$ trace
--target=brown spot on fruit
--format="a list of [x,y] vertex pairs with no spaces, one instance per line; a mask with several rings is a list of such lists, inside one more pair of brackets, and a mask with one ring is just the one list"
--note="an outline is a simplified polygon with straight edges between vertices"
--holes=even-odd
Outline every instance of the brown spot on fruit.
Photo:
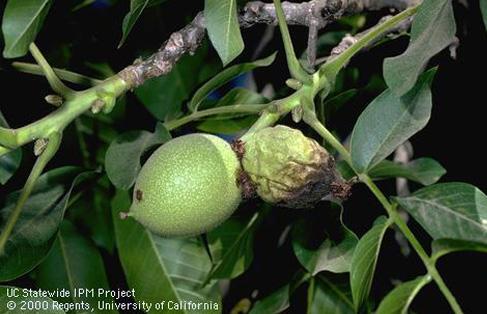
[[255,185],[252,181],[248,174],[242,169],[239,169],[238,174],[236,179],[236,183],[240,188],[242,193],[242,197],[245,199],[250,199],[255,197],[256,195],[256,189]]
[[231,147],[234,152],[235,152],[239,161],[241,161],[245,153],[245,146],[243,141],[239,139],[235,139],[231,144]]
[[335,181],[337,182],[333,182],[330,184],[331,192],[334,198],[341,200],[346,200],[350,197],[351,193],[351,184],[350,184],[346,182]]
[[141,190],[137,189],[136,192],[136,197],[137,201],[141,201],[143,197],[143,192]]

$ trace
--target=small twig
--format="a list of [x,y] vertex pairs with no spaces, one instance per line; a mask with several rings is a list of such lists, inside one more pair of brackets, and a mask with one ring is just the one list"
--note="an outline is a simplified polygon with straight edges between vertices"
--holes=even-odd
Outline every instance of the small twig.
[[[69,71],[63,69],[53,68],[54,73],[62,80],[76,84],[81,85],[93,86],[98,84],[102,82],[102,80],[97,79],[87,76],[73,72]],[[12,65],[13,68],[21,72],[37,75],[45,75],[42,69],[39,65],[35,64],[20,62],[13,62]]]
[[192,121],[200,119],[207,116],[221,114],[237,113],[242,113],[255,114],[260,112],[269,106],[269,104],[249,104],[239,104],[235,105],[218,107],[213,108],[195,112],[191,114],[175,120],[169,121],[164,123],[164,125],[168,130],[172,130]]
[[7,241],[13,231],[15,225],[21,213],[22,208],[32,191],[40,175],[47,164],[52,158],[58,150],[61,140],[61,133],[54,132],[47,140],[47,145],[36,161],[23,188],[14,208],[10,214],[0,235],[0,255],[3,254]]
[[[331,52],[331,56],[335,56],[340,54],[371,31],[375,27],[372,27],[353,36],[349,34],[345,35],[341,41],[337,46],[333,48]],[[414,18],[410,17],[397,25],[386,32],[381,36],[377,37],[374,41],[370,42],[366,48],[374,46],[378,42],[384,38],[393,34],[398,34],[402,33],[406,31],[410,28],[413,19]],[[382,18],[379,23],[382,23],[393,17],[388,15]]]
[[52,68],[42,54],[35,44],[34,42],[29,45],[29,49],[32,55],[42,70],[49,84],[54,91],[65,98],[68,95],[74,92],[74,91],[66,86],[57,76]]
[[265,30],[253,54],[251,59],[254,60],[258,59],[261,54],[265,48],[271,41],[274,35],[275,30],[275,26],[273,25],[268,25]]
[[308,34],[307,53],[307,57],[308,65],[310,69],[314,69],[316,63],[317,45],[318,33],[318,29],[317,25],[311,25],[309,28]]
[[[414,153],[412,143],[407,141],[399,146],[395,151],[393,160],[398,163],[405,164],[409,163],[412,158]],[[403,233],[397,228],[395,228],[395,239],[399,246],[402,254],[405,256],[409,256],[411,250],[408,242]],[[398,196],[404,197],[410,195],[408,180],[406,178],[398,177],[396,180],[396,192]],[[403,208],[398,207],[397,209],[398,213],[401,217],[406,223],[409,221],[409,216],[407,212],[402,209]]]
[[[406,164],[410,161],[413,156],[413,149],[412,145],[408,140],[400,146],[395,150],[393,161],[402,164]],[[396,189],[397,195],[402,197],[409,196],[410,192],[408,184],[408,180],[404,178],[396,178]]]

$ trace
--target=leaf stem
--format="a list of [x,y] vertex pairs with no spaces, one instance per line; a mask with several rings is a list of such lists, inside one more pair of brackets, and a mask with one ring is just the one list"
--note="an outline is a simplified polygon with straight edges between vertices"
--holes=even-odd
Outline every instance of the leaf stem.
[[42,54],[35,44],[34,42],[29,45],[29,49],[32,55],[42,70],[49,84],[53,90],[60,95],[64,97],[68,96],[68,95],[73,93],[74,91],[66,86],[57,76],[52,68]]
[[[358,174],[361,181],[367,186],[384,208],[390,217],[405,236],[419,256],[426,268],[429,274],[434,280],[450,305],[455,314],[459,314],[463,313],[456,299],[445,283],[435,266],[434,260],[430,258],[420,243],[396,210],[394,206],[386,197],[368,175],[364,174]],[[321,123],[315,116],[308,116],[308,118],[304,120],[333,147],[334,147],[349,165],[353,169],[350,153],[347,150]]]
[[25,184],[13,210],[10,214],[5,226],[0,236],[0,254],[2,254],[8,239],[11,234],[16,223],[20,215],[23,206],[27,200],[38,178],[47,164],[52,158],[58,150],[61,140],[61,133],[54,132],[47,138],[48,142],[46,148],[37,159],[33,167]]
[[[97,79],[77,73],[71,71],[55,68],[53,68],[54,73],[62,80],[76,84],[81,85],[93,86],[100,84],[102,80]],[[45,74],[41,67],[39,65],[35,64],[20,62],[13,62],[12,67],[18,71],[31,74],[44,76]]]
[[319,72],[328,78],[329,77],[335,77],[340,70],[345,66],[354,55],[371,42],[395,26],[416,13],[420,4],[418,4],[407,9],[370,29],[368,32],[337,56],[331,57],[320,67]]
[[250,105],[244,104],[239,104],[237,105],[219,107],[198,111],[178,119],[170,121],[164,123],[164,125],[168,130],[172,130],[177,128],[183,125],[193,121],[207,116],[220,114],[235,113],[258,113],[268,107],[268,104],[264,104],[258,105],[254,104]]
[[285,50],[286,54],[286,57],[290,73],[292,77],[304,83],[310,81],[310,75],[304,70],[296,56],[285,17],[280,0],[274,0],[274,4],[278,21],[279,26],[282,37]]

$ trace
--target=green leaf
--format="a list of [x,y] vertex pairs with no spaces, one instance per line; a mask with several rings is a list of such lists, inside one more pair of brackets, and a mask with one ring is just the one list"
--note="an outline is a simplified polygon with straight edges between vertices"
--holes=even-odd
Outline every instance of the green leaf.
[[358,93],[358,89],[350,89],[336,95],[332,97],[323,99],[322,104],[321,112],[323,112],[326,118],[335,113],[342,107],[346,104],[350,102]]
[[[42,313],[57,314],[61,314],[65,313],[63,310],[59,309],[59,304],[56,304],[51,298],[45,297],[24,296],[22,292],[22,288],[10,286],[0,286],[0,313],[5,314],[11,313],[20,314],[35,314]],[[37,311],[30,309],[22,309],[22,306],[32,302],[31,304],[37,304],[42,305],[42,311]],[[14,304],[15,308],[12,308]]]
[[447,172],[436,160],[429,158],[420,158],[415,160],[411,161],[406,164],[402,164],[386,160],[382,161],[371,169],[369,172],[370,177],[374,179],[382,179],[400,177],[426,185],[430,185],[435,183]]
[[487,253],[487,244],[467,241],[462,240],[444,239],[433,240],[432,247],[432,259],[435,261],[441,257],[447,254],[462,251],[476,251],[480,252]]
[[151,79],[147,81],[136,89],[135,93],[138,98],[156,119],[160,121],[165,121],[175,117],[181,112],[183,102],[190,98],[193,91],[197,86],[199,82],[198,75],[195,75],[195,70],[200,69],[203,63],[206,52],[204,49],[198,49],[198,51],[194,56],[186,55],[182,57],[168,74]]
[[[110,289],[102,258],[96,247],[83,236],[77,232],[75,228],[69,221],[65,220],[61,225],[55,241],[53,247],[46,258],[38,267],[36,274],[36,283],[39,288],[49,291],[55,291],[64,289],[71,292],[68,297],[54,297],[55,300],[64,303],[83,303],[87,306],[76,312],[81,313],[89,312],[90,307],[96,311],[100,310],[98,302],[106,302],[110,304],[114,302],[113,298],[98,293],[99,289],[105,291],[109,291]],[[94,294],[79,295],[75,292],[86,289],[94,289]],[[102,312],[113,313],[118,312],[105,309]]]
[[[212,306],[215,311],[201,311],[207,313],[221,312],[221,304],[217,285],[213,282],[206,286],[201,286],[211,267],[211,261],[202,243],[196,238],[164,238],[154,235],[134,220],[130,218],[122,220],[119,215],[130,207],[130,198],[127,192],[118,191],[112,202],[112,211],[119,257],[129,286],[136,291],[135,298],[139,302],[158,303],[165,299],[167,306],[169,302],[173,303],[182,301],[203,302]],[[154,310],[150,313],[167,313],[167,307],[165,311]],[[180,310],[173,313],[194,313],[189,311]]]
[[250,314],[274,314],[281,313],[286,310],[289,306],[289,297],[290,299],[289,291],[290,285],[286,284],[280,288],[269,295],[257,301],[250,311]]
[[402,283],[389,292],[386,296],[381,302],[375,314],[407,314],[410,305],[415,297],[424,286],[431,281],[431,277],[427,275],[425,276],[421,276],[413,280],[406,282]]
[[114,233],[110,207],[110,201],[112,194],[112,185],[107,176],[105,175],[98,181],[96,185],[92,187],[84,193],[71,205],[68,213],[68,218],[81,228],[86,229],[91,238],[97,246],[103,248],[113,255],[115,244]]
[[264,67],[268,66],[274,62],[276,56],[276,52],[266,58],[247,63],[238,64],[225,69],[211,79],[196,91],[189,104],[188,103],[188,107],[192,112],[197,111],[199,106],[202,102],[211,92],[220,87],[234,78],[244,73],[248,72],[252,70],[260,67]]
[[406,51],[401,55],[384,60],[384,77],[388,86],[396,95],[400,96],[406,94],[415,84],[420,74],[427,64],[429,59],[452,43],[455,37],[456,27],[451,0],[429,0],[422,3],[419,8],[417,13],[414,18],[411,31],[411,41]]
[[258,300],[255,303],[251,309],[250,314],[273,314],[282,313],[291,306],[289,302],[291,296],[297,288],[301,286],[304,282],[308,280],[310,276],[300,269],[293,277],[290,282],[279,288],[270,294]]
[[[22,157],[22,148],[18,148],[4,155],[0,156],[0,184],[5,184],[13,175],[20,165]],[[0,127],[9,127],[7,122],[4,117],[0,110]]]
[[123,20],[122,25],[122,37],[119,43],[118,48],[119,48],[123,45],[132,29],[144,10],[152,5],[158,4],[163,1],[157,0],[130,0],[130,11],[126,15]]
[[353,253],[358,241],[357,236],[343,224],[340,212],[334,224],[339,225],[340,235],[333,239],[326,235],[324,240],[318,235],[326,233],[326,230],[319,230],[313,225],[314,221],[310,219],[304,219],[297,222],[294,227],[292,233],[292,244],[295,255],[303,267],[314,276],[324,270],[336,273],[350,272],[351,261]]
[[262,215],[257,211],[249,220],[236,217],[232,217],[216,228],[207,233],[208,244],[213,261],[213,266],[206,279],[207,282],[212,279],[229,278],[235,278],[244,272],[250,265],[253,259],[253,244],[255,230],[260,220],[258,216]]
[[361,173],[367,172],[371,168],[387,157],[401,144],[424,127],[427,123],[430,117],[432,105],[432,101],[430,85],[436,70],[432,69],[421,75],[416,85],[412,90],[402,97],[398,97],[389,89],[385,91],[369,104],[359,117],[353,130],[351,142],[351,148],[352,162],[355,169]]
[[5,44],[3,55],[6,58],[14,58],[23,56],[28,52],[29,44],[33,42],[43,25],[46,16],[53,2],[52,0],[8,0],[3,15],[2,28]]
[[[26,202],[11,235],[6,244],[4,254],[0,255],[0,281],[6,281],[14,279],[28,272],[41,262],[50,250],[55,239],[55,235],[61,222],[72,191],[77,186],[95,177],[93,172],[86,172],[79,174],[81,169],[74,167],[64,167],[52,170],[40,176],[29,198]],[[7,199],[6,206],[1,211],[5,219],[14,207],[20,191],[11,194]],[[0,229],[3,230],[3,224]]]
[[0,156],[0,184],[4,184],[8,182],[8,181],[14,174],[19,167],[21,163],[22,155],[22,148],[18,148],[4,155]]
[[350,280],[354,306],[357,311],[367,299],[370,291],[382,240],[386,231],[390,224],[390,223],[385,217],[381,216],[374,222],[374,226],[360,239],[352,257],[350,276]]
[[236,58],[244,50],[244,43],[241,35],[237,12],[237,4],[236,0],[205,0],[204,12],[206,28],[210,39],[224,65],[225,66]]
[[474,186],[464,183],[444,183],[430,186],[419,190],[407,197],[401,197],[395,198],[399,205],[410,213],[434,239],[439,239],[444,238],[476,242],[487,244],[487,197],[484,193]]
[[143,154],[149,149],[154,146],[167,142],[171,137],[169,133],[162,124],[158,123],[154,133],[142,130],[132,131],[127,132],[120,135],[111,143],[106,153],[105,160],[105,170],[111,182],[118,188],[127,190],[134,184],[141,167],[140,161]]
[[333,313],[342,314],[351,314],[355,313],[353,304],[348,295],[332,282],[323,276],[318,276],[313,278],[308,289],[308,313],[311,314]]
[[479,1],[480,8],[482,15],[484,23],[486,29],[487,31],[487,2],[485,1]]
[[336,164],[337,169],[345,180],[349,180],[356,176],[356,174],[354,171],[347,162],[343,160],[339,160]]

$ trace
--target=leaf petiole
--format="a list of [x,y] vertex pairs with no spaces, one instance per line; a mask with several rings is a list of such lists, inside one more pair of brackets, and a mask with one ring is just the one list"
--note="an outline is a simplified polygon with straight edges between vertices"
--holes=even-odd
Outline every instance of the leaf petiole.
[[299,62],[296,56],[290,35],[289,31],[280,0],[274,0],[274,3],[279,26],[281,33],[286,54],[286,57],[290,73],[293,78],[298,80],[304,83],[308,83],[311,81],[310,76],[303,68]]
[[13,210],[10,214],[0,236],[0,254],[3,254],[4,249],[8,239],[11,234],[16,223],[20,215],[23,206],[27,200],[37,180],[45,167],[55,154],[59,148],[62,136],[61,133],[54,132],[46,139],[48,140],[47,145],[44,150],[37,159],[32,169]]
[[29,49],[32,55],[41,68],[49,84],[54,91],[65,98],[70,94],[72,94],[74,91],[66,86],[58,77],[54,71],[35,44],[34,42],[29,45]]

